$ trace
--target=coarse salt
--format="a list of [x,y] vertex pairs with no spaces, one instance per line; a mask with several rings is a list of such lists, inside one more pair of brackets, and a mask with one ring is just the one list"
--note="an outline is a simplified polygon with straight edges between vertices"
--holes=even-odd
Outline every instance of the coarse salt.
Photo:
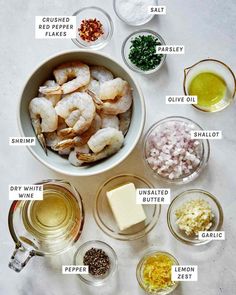
[[151,16],[148,13],[148,6],[152,5],[156,5],[156,1],[154,0],[117,0],[116,2],[116,6],[117,12],[120,16],[124,20],[129,23],[138,24],[144,23],[149,20]]

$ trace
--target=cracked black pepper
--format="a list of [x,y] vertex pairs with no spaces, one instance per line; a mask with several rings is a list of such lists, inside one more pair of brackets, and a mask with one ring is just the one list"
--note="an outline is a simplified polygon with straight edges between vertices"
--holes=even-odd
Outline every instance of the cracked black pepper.
[[110,268],[110,260],[108,256],[102,249],[92,248],[86,252],[84,256],[83,261],[84,265],[88,266],[89,268],[89,273],[94,276],[98,276],[105,275],[108,271]]

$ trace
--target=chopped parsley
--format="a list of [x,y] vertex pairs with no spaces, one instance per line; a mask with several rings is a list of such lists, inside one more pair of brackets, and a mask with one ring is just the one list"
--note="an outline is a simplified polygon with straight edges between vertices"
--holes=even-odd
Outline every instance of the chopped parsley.
[[158,38],[157,38],[152,35],[140,35],[131,40],[131,42],[130,51],[128,56],[131,62],[136,66],[143,71],[148,71],[156,68],[161,62],[163,55],[161,54],[157,54],[156,51],[156,46],[158,45],[162,45],[158,40]]

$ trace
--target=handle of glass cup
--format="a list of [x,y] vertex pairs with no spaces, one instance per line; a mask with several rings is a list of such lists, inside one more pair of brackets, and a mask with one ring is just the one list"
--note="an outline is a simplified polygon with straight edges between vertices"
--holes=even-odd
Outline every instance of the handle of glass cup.
[[207,61],[205,60],[201,60],[196,63],[192,65],[191,66],[184,69],[184,79],[186,79],[187,74],[189,71],[190,70],[197,65],[204,61]]
[[184,78],[186,79],[187,74],[189,71],[194,65],[191,66],[184,69]]
[[36,255],[35,254],[34,251],[29,251],[22,247],[18,245],[16,245],[16,247],[10,259],[9,265],[8,265],[9,267],[17,272],[20,272],[25,266],[32,257]]
[[187,91],[185,86],[188,72],[197,64],[195,64],[191,66],[184,69],[184,77],[183,84],[183,88],[185,95],[187,95]]

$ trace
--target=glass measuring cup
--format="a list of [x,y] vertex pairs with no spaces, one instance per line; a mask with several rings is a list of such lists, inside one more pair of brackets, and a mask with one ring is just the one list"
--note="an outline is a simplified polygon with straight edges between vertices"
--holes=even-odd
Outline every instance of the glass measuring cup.
[[183,89],[185,95],[189,95],[189,88],[191,83],[196,76],[201,73],[206,72],[214,73],[223,79],[226,85],[226,90],[223,98],[218,102],[209,106],[205,105],[193,104],[194,107],[202,111],[207,112],[215,112],[220,111],[224,109],[231,104],[234,98],[236,91],[236,79],[234,74],[230,67],[221,61],[214,59],[205,59],[196,63],[191,66],[184,69],[184,74]]
[[10,208],[8,218],[8,224],[10,233],[15,243],[15,249],[9,263],[9,267],[19,273],[33,256],[50,256],[64,253],[70,249],[79,238],[83,229],[84,219],[84,212],[82,200],[79,193],[69,182],[61,180],[44,180],[36,185],[43,185],[43,201],[18,200],[13,202]]

